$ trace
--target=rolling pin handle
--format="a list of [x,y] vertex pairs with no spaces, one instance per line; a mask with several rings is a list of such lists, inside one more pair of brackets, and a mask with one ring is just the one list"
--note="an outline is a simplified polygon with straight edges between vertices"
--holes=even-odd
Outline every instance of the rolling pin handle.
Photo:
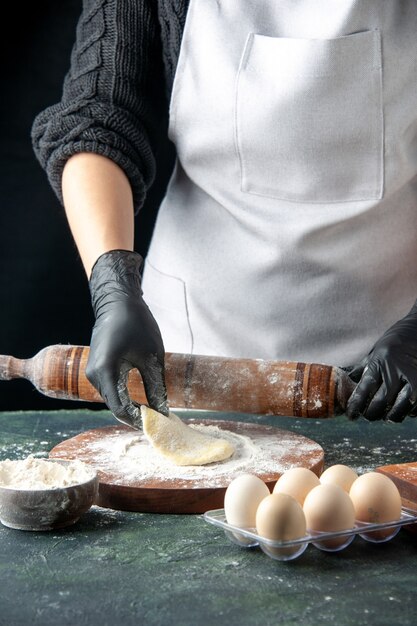
[[335,415],[345,414],[347,403],[355,387],[356,387],[356,383],[350,378],[346,370],[342,368],[336,367],[334,368],[337,378],[336,402],[335,405]]
[[19,378],[26,378],[26,360],[16,358],[11,356],[5,355],[0,355],[0,380],[5,380],[3,381]]

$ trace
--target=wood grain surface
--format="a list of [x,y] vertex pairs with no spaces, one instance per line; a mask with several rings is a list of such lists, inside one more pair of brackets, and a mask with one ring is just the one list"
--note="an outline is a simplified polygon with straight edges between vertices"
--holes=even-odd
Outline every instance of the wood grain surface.
[[391,478],[396,485],[401,495],[403,506],[417,510],[417,462],[408,462],[410,463],[395,464],[377,467],[375,471],[377,471]]
[[[50,458],[78,459],[97,469],[99,476],[98,506],[119,510],[160,513],[193,514],[202,513],[209,510],[223,507],[224,493],[233,476],[219,473],[219,478],[214,481],[202,477],[178,478],[155,476],[127,475],[122,465],[116,467],[111,458],[111,446],[121,437],[129,432],[144,438],[144,434],[121,425],[89,430],[59,443],[49,453]],[[216,420],[194,420],[184,420],[187,424],[214,426],[226,431],[249,438],[251,443],[259,448],[260,453],[265,453],[271,457],[268,467],[277,467],[273,470],[255,472],[272,489],[284,469],[296,466],[307,467],[320,476],[323,469],[324,459],[324,450],[318,443],[301,435],[271,426],[244,422]],[[178,476],[182,475],[179,467]]]
[[[165,358],[165,371],[169,405],[176,408],[197,409],[265,415],[276,415],[315,418],[331,417],[343,413],[354,385],[347,373],[340,368],[325,364],[171,353],[166,353]],[[89,353],[89,346],[53,345],[43,349],[31,359],[18,359],[12,356],[0,355],[0,380],[10,380],[14,378],[25,378],[31,381],[38,391],[52,398],[98,402],[103,401],[96,389],[89,382],[85,374]],[[143,382],[137,370],[132,369],[127,382],[130,397],[138,403],[147,403]]]
[[[396,485],[400,493],[402,502],[402,506],[417,512],[417,462],[408,462],[410,463],[395,464],[377,467],[375,471],[379,472],[391,478]],[[414,535],[417,534],[417,524],[408,524],[403,528]]]

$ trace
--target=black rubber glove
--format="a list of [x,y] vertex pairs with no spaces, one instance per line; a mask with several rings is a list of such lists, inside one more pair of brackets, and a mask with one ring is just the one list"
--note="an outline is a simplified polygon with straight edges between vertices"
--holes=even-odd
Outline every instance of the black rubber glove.
[[96,321],[93,329],[86,372],[87,378],[98,391],[109,408],[117,419],[130,426],[137,428],[141,428],[140,409],[129,397],[127,386],[128,371],[136,367],[141,374],[149,406],[162,413],[168,415],[167,396],[164,377],[164,347],[158,326],[148,307],[142,298],[141,277],[142,257],[137,253],[124,250],[113,250],[100,256],[94,265],[89,284]]
[[349,371],[349,376],[358,383],[347,403],[346,413],[352,420],[362,415],[370,421],[382,419],[397,422],[401,422],[407,415],[411,415],[416,411],[417,405],[417,302],[410,313],[390,327],[376,343],[370,352],[361,363]]

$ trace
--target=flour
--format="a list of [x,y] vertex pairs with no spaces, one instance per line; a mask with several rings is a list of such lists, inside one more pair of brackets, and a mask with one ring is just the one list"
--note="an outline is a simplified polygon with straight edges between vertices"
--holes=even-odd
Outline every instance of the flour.
[[[291,432],[265,426],[261,434],[257,430],[255,438],[250,424],[239,424],[239,433],[230,431],[212,424],[191,424],[190,427],[202,433],[230,442],[234,449],[233,455],[226,460],[199,466],[178,466],[158,453],[150,444],[143,432],[127,430],[117,427],[109,427],[109,433],[98,436],[91,430],[89,438],[75,439],[70,454],[67,448],[61,458],[74,458],[83,460],[99,472],[100,482],[147,488],[219,488],[226,487],[233,478],[243,472],[253,473],[272,481],[293,465],[307,466],[318,463],[324,451],[316,442]],[[55,459],[59,454],[58,450],[53,455]]]
[[12,460],[6,459],[0,463],[0,487],[25,490],[25,489],[38,490],[53,489],[67,487],[85,482],[93,478],[94,472],[87,466],[79,460],[75,460],[66,465],[56,462],[47,461],[46,459],[39,459],[29,455],[26,459],[20,460]]

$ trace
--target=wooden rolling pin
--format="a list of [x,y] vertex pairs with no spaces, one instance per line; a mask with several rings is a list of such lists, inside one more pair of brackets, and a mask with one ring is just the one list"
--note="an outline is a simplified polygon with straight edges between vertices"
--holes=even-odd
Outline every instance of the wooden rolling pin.
[[[348,398],[353,390],[354,384],[342,369],[322,364],[168,353],[165,358],[168,399],[171,408],[184,408],[247,413],[319,418],[328,417],[343,413]],[[31,359],[18,359],[11,356],[0,356],[0,380],[23,378],[29,380],[41,393],[53,398],[99,402],[104,401],[84,375],[89,353],[89,346],[53,345],[43,349]],[[132,399],[139,403],[147,403],[141,378],[136,369],[129,373],[128,388]]]

